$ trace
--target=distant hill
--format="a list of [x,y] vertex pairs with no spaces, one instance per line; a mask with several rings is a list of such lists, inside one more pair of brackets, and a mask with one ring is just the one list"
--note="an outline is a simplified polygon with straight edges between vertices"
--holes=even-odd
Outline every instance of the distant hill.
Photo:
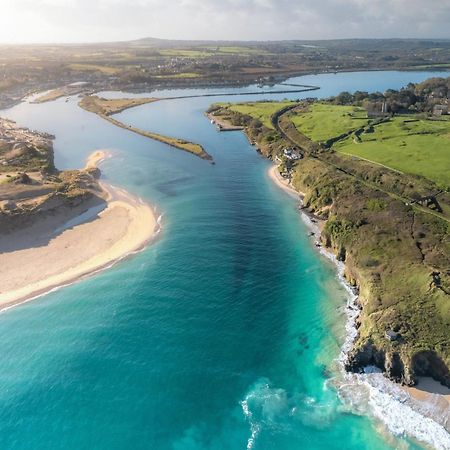
[[136,46],[161,48],[184,47],[198,47],[215,45],[220,46],[227,46],[231,45],[238,46],[277,46],[281,45],[289,47],[299,46],[304,47],[306,46],[328,48],[336,48],[356,50],[361,49],[366,50],[370,48],[380,50],[410,48],[430,49],[443,47],[446,48],[450,47],[450,39],[402,39],[398,38],[374,39],[363,39],[365,38],[351,39],[317,40],[278,40],[266,41],[212,40],[192,40],[170,39],[163,39],[151,37],[146,37],[140,39],[122,42],[122,44]]

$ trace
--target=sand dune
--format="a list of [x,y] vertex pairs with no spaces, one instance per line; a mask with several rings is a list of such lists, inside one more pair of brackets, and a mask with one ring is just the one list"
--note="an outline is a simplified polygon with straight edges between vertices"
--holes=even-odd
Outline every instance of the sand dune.
[[[37,221],[28,227],[0,237],[0,309],[31,299],[56,287],[71,283],[110,265],[126,256],[142,249],[153,239],[158,230],[157,218],[154,211],[150,205],[120,189],[101,182],[105,198],[104,204],[83,205],[71,219],[67,222],[67,213],[57,214],[49,218]],[[91,155],[87,163],[88,168],[95,167],[109,155],[105,152],[97,151]],[[81,223],[75,222],[78,216]]]

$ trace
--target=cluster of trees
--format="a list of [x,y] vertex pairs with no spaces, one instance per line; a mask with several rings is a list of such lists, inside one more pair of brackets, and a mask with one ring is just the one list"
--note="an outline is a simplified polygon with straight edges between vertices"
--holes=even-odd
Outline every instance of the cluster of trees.
[[356,91],[355,93],[343,92],[329,100],[332,102],[339,105],[355,105],[362,106],[368,110],[380,111],[384,102],[388,112],[394,113],[409,112],[431,112],[435,105],[443,104],[448,105],[450,94],[450,77],[446,78],[431,78],[421,83],[410,83],[405,87],[399,90],[390,89],[383,93],[380,92],[370,93],[362,91]]

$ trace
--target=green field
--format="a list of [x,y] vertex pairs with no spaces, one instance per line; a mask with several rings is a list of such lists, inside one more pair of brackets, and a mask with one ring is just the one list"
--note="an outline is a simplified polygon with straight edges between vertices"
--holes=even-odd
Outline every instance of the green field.
[[450,186],[450,120],[435,121],[408,117],[396,117],[387,122],[375,126],[373,133],[364,133],[360,136],[361,142],[359,142],[352,136],[334,145],[337,151],[367,159],[403,172],[425,176],[442,186]]
[[189,72],[182,72],[181,73],[162,75],[156,75],[155,78],[167,79],[171,79],[171,78],[175,79],[188,78],[197,78],[201,76],[197,73]]
[[297,102],[284,101],[286,102],[256,102],[252,103],[232,104],[224,104],[221,106],[226,106],[229,110],[237,112],[242,114],[247,115],[259,120],[268,128],[273,129],[271,121],[271,116],[276,112],[288,106],[294,105]]
[[212,46],[204,47],[181,49],[163,49],[159,50],[159,54],[163,56],[181,57],[202,58],[214,55],[238,55],[269,54],[267,51],[257,48],[233,46],[220,46],[216,47]]
[[118,68],[104,65],[90,64],[83,64],[73,63],[75,64],[70,64],[68,67],[73,70],[82,71],[87,71],[100,72],[107,75],[113,75],[120,71],[120,69]]
[[310,106],[308,111],[291,117],[292,121],[298,130],[313,141],[318,142],[325,141],[331,138],[339,136],[344,133],[365,126],[369,121],[367,117],[367,113],[364,109],[352,106],[341,106],[317,103]]
[[211,46],[206,48],[216,53],[227,54],[245,55],[258,54],[268,54],[268,51],[258,48],[245,47],[235,46],[226,46],[214,47]]
[[158,51],[161,56],[178,57],[203,58],[211,55],[211,53],[206,51],[201,50],[185,49],[163,49]]

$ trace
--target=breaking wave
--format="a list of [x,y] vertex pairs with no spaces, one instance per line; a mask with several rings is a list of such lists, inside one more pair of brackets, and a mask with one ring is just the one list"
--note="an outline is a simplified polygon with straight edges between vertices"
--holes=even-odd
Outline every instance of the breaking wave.
[[260,433],[267,431],[273,434],[282,434],[295,433],[296,428],[301,425],[319,429],[331,425],[338,412],[336,402],[319,402],[313,398],[300,393],[290,394],[285,389],[273,387],[268,379],[262,378],[256,382],[245,397],[240,403],[244,415],[250,426],[250,435],[247,442],[247,449],[252,450]]

